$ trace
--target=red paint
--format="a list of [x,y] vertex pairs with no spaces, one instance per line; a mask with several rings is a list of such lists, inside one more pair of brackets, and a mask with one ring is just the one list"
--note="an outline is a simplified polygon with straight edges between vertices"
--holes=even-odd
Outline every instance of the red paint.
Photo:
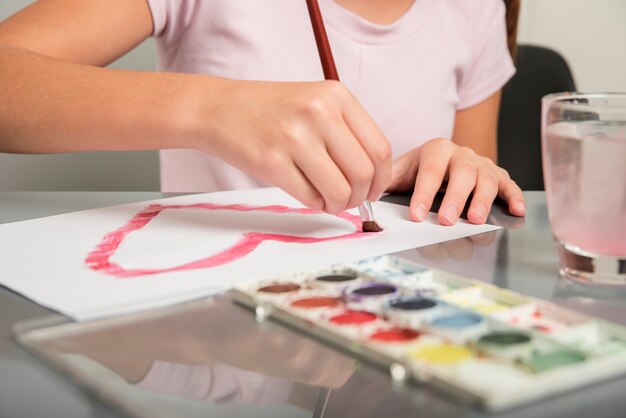
[[89,253],[85,261],[88,267],[93,270],[121,278],[133,277],[180,271],[214,267],[230,263],[247,255],[264,241],[273,241],[306,244],[357,238],[371,235],[373,233],[363,233],[361,227],[361,221],[359,217],[346,212],[334,215],[349,222],[355,227],[357,232],[335,236],[320,238],[294,236],[256,232],[246,232],[236,244],[220,252],[195,261],[173,267],[165,268],[126,269],[110,260],[120,245],[129,234],[141,229],[165,209],[184,209],[195,208],[209,210],[227,210],[243,212],[257,211],[277,213],[295,213],[307,215],[320,214],[324,212],[303,208],[293,208],[275,205],[269,206],[251,206],[240,204],[225,205],[209,203],[199,203],[186,205],[151,205],[139,212],[122,227],[105,235],[95,249]]
[[363,311],[347,311],[343,313],[330,318],[330,322],[334,323],[338,325],[355,325],[369,322],[374,320],[378,317],[374,314],[369,312]]
[[537,319],[541,319],[542,317],[542,313],[538,310],[536,310],[532,315],[533,317]]
[[392,328],[394,329],[383,330],[376,332],[370,336],[371,340],[383,342],[402,342],[412,340],[418,337],[420,333],[412,329],[404,328]]
[[335,307],[339,305],[341,301],[337,298],[331,297],[310,297],[297,300],[291,303],[291,306],[301,308],[308,309],[326,307]]

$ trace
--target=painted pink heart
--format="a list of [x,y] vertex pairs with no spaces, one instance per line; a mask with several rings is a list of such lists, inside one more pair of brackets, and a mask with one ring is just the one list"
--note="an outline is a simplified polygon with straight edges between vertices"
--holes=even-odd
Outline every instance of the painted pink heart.
[[133,268],[127,269],[111,260],[122,243],[130,234],[143,228],[152,220],[165,210],[188,209],[222,210],[244,212],[258,211],[263,212],[301,214],[306,215],[321,214],[322,212],[304,208],[292,208],[278,205],[266,206],[252,206],[240,204],[231,204],[227,205],[208,203],[198,203],[185,205],[151,205],[138,212],[122,227],[105,235],[100,243],[86,257],[85,262],[90,269],[120,278],[125,278],[158,274],[162,273],[215,267],[232,262],[246,256],[253,251],[264,241],[271,241],[306,244],[357,238],[371,235],[371,233],[363,233],[361,227],[361,221],[359,217],[346,212],[341,213],[335,216],[351,223],[355,227],[355,232],[347,234],[325,237],[318,237],[298,236],[249,231],[244,233],[235,244],[219,252],[197,260],[166,268]]

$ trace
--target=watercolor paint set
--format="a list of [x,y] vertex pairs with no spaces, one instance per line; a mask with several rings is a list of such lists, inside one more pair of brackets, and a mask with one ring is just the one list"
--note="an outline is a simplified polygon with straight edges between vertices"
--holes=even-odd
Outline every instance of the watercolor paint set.
[[626,373],[626,329],[618,325],[562,308],[554,304],[460,276],[429,268],[392,256],[382,256],[253,283],[243,283],[235,286],[231,293],[236,302],[254,310],[258,320],[275,319],[339,347],[377,365],[388,368],[394,382],[428,382],[460,398],[475,402],[490,410],[501,410],[571,390]]

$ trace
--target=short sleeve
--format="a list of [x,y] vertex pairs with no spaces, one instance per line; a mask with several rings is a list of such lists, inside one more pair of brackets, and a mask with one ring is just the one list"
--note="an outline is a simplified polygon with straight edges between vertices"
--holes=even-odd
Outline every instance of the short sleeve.
[[219,405],[232,405],[279,404],[287,401],[293,383],[287,379],[265,375],[251,371],[244,370],[220,363],[209,365],[196,365],[154,360],[142,380],[136,383],[137,387],[159,393],[174,395],[187,399],[212,401]]
[[153,36],[162,40],[166,47],[174,44],[184,33],[192,21],[197,3],[201,0],[148,0],[148,4],[152,15],[153,25]]
[[486,99],[504,86],[516,71],[508,49],[505,15],[505,8],[503,0],[498,0],[494,2],[484,2],[485,6],[490,5],[489,10],[481,16],[475,27],[485,29],[477,31],[473,49],[472,60],[466,70],[461,75],[458,90],[459,101],[456,109],[464,109],[477,104]]

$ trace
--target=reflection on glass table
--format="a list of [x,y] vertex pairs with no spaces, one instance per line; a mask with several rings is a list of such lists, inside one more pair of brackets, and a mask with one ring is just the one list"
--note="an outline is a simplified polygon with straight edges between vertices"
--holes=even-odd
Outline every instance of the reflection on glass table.
[[384,372],[358,363],[355,359],[321,343],[275,323],[258,324],[250,312],[234,304],[227,296],[180,305],[160,311],[156,317],[148,313],[85,324],[70,323],[22,334],[22,341],[46,360],[52,362],[71,378],[130,416],[190,416],[214,414],[221,416],[375,417],[391,413],[397,416],[414,416],[416,410],[423,408],[439,412],[441,416],[455,416],[470,406],[451,402],[425,386],[419,390],[396,387]]

